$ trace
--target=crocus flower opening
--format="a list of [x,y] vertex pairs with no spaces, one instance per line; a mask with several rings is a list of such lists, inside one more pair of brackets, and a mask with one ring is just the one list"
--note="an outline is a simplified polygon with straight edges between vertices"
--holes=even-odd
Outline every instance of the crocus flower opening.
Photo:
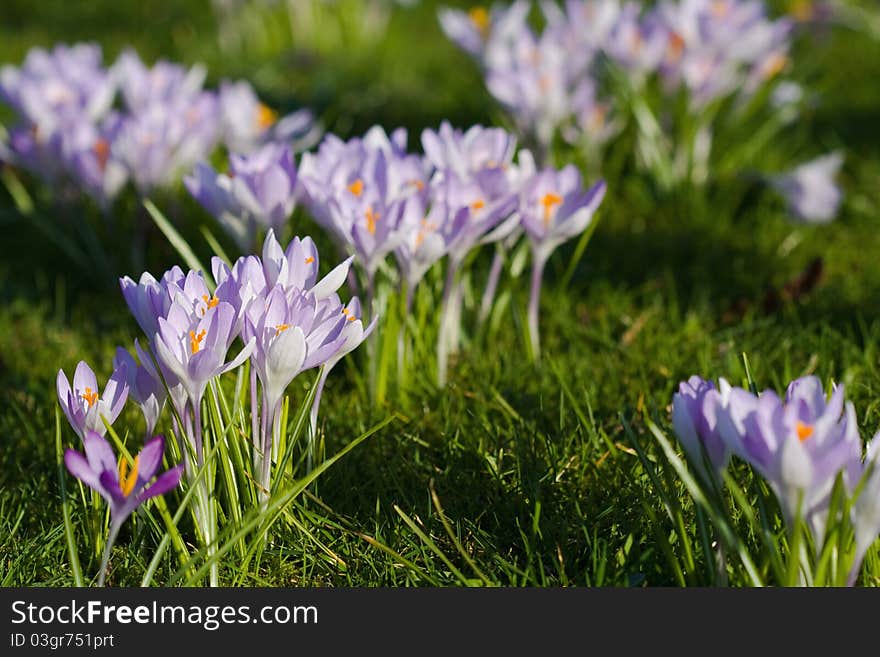
[[854,408],[851,402],[844,403],[844,389],[842,385],[836,386],[827,402],[820,379],[811,376],[795,380],[789,385],[784,403],[771,391],[762,392],[753,411],[745,420],[745,434],[742,441],[743,455],[767,480],[777,497],[789,523],[800,517],[808,523],[818,549],[822,547],[831,491],[838,474],[843,474],[845,483],[851,492],[858,480],[861,457],[861,444]]
[[269,143],[246,155],[231,155],[229,174],[219,174],[209,165],[203,162],[198,164],[192,174],[184,178],[184,185],[208,212],[214,215],[243,251],[251,250],[255,245],[258,229],[280,229],[293,211],[295,203],[296,167],[290,147],[282,144]]
[[138,455],[130,462],[123,456],[118,461],[109,443],[97,432],[89,430],[83,436],[84,454],[72,449],[65,450],[64,461],[69,473],[100,494],[107,502],[110,508],[111,526],[104,552],[99,579],[99,585],[103,584],[110,552],[121,525],[135,509],[149,499],[170,491],[178,486],[184,468],[180,464],[156,476],[162,463],[164,448],[164,437],[157,436],[148,441]]
[[528,315],[533,357],[538,358],[540,351],[538,316],[540,292],[544,266],[552,252],[562,243],[580,234],[587,228],[604,197],[606,189],[605,182],[601,180],[585,191],[582,187],[580,173],[572,164],[558,171],[546,169],[536,174],[524,187],[520,201],[520,210],[522,226],[531,243],[533,255],[531,292]]
[[299,151],[312,146],[320,136],[321,131],[310,110],[299,110],[281,117],[272,108],[261,102],[250,83],[244,80],[233,82],[223,80],[220,85],[218,96],[219,100],[223,139],[229,150],[234,153],[248,154],[268,142],[285,142],[293,145],[294,150]]
[[[673,398],[673,426],[685,450],[705,478],[707,471],[701,464],[708,463],[720,472],[731,453],[747,462],[765,478],[778,500],[789,528],[799,520],[804,521],[811,531],[817,551],[822,549],[832,490],[838,476],[842,477],[847,494],[852,495],[865,469],[861,456],[862,446],[852,402],[844,402],[844,389],[842,385],[835,386],[830,397],[826,398],[821,382],[816,376],[808,376],[793,381],[789,386],[784,400],[771,390],[764,391],[759,396],[741,388],[732,388],[722,380],[720,390],[696,376],[681,385],[679,391]],[[863,502],[864,516],[855,511],[856,536],[862,536],[864,546],[868,534],[876,535],[878,528],[871,501]]]
[[842,192],[835,179],[843,163],[843,155],[837,151],[801,165],[790,172],[771,179],[771,184],[785,197],[789,212],[795,220],[805,223],[826,223],[832,221],[836,215],[843,197]]
[[102,394],[93,371],[84,361],[80,361],[75,370],[72,387],[63,370],[59,370],[56,379],[57,396],[62,409],[74,431],[83,439],[89,430],[103,436],[106,430],[104,419],[109,424],[113,423],[122,411],[128,396],[129,390],[127,365],[123,362],[118,364],[104,389]]
[[720,383],[721,393],[711,381],[706,381],[697,376],[692,376],[688,381],[680,383],[678,392],[674,394],[672,405],[672,421],[677,436],[691,463],[706,483],[713,484],[717,482],[719,473],[725,469],[731,453],[722,437],[719,416],[723,414],[726,408],[726,399],[731,388],[723,378]]
[[146,360],[140,365],[125,348],[118,347],[113,361],[114,369],[120,368],[124,363],[129,387],[129,395],[140,407],[145,418],[147,435],[152,435],[161,412],[164,406],[167,395],[165,388],[152,363]]

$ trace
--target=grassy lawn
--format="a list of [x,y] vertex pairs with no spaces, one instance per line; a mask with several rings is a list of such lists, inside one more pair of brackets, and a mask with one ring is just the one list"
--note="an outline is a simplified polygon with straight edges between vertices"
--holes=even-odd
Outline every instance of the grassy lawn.
[[[330,468],[277,526],[261,561],[245,570],[223,561],[220,583],[277,586],[393,586],[486,583],[519,586],[595,585],[641,586],[717,584],[702,553],[690,554],[656,487],[655,472],[673,493],[697,542],[696,510],[683,485],[667,476],[661,449],[645,427],[650,418],[671,437],[670,402],[679,382],[692,374],[744,383],[744,353],[759,388],[782,390],[791,379],[809,373],[845,384],[864,437],[880,429],[880,85],[880,41],[842,27],[797,41],[794,74],[819,92],[819,103],[793,128],[799,161],[838,147],[847,154],[842,179],[847,199],[838,218],[828,225],[800,226],[788,221],[782,200],[756,183],[738,180],[734,196],[721,189],[659,195],[643,176],[623,167],[610,176],[596,231],[581,259],[574,260],[577,239],[560,247],[548,263],[541,305],[542,360],[534,365],[524,355],[528,274],[501,280],[505,302],[480,331],[471,330],[493,250],[481,250],[466,281],[464,350],[455,357],[446,387],[434,385],[432,350],[418,351],[407,382],[375,403],[363,346],[333,371],[324,398],[320,423],[330,455],[381,420],[394,419]],[[123,230],[105,226],[98,231],[108,253],[107,267],[74,262],[57,236],[74,234],[87,208],[60,203],[34,179],[26,179],[39,219],[22,215],[3,186],[0,191],[0,584],[65,586],[74,583],[65,537],[56,445],[55,373],[85,359],[105,381],[116,345],[129,345],[139,333],[116,284],[117,276],[164,271],[181,259],[153,226],[141,246],[131,247]],[[407,127],[414,148],[421,130],[447,119],[460,127],[503,120],[474,64],[441,33],[432,1],[394,9],[385,35],[344,49],[318,44],[298,47],[287,26],[274,25],[261,44],[220,47],[216,17],[207,1],[141,3],[4,0],[0,9],[0,61],[19,64],[30,46],[91,39],[101,44],[108,62],[129,44],[148,62],[159,56],[187,63],[204,62],[212,85],[222,78],[249,78],[266,101],[278,108],[312,107],[330,131],[349,138],[376,124]],[[137,585],[155,547],[148,520],[125,526],[111,563],[110,585]],[[177,223],[204,262],[212,253],[188,217],[204,222],[206,214],[182,191],[153,199]],[[416,302],[424,344],[433,345],[443,274],[432,271]],[[323,253],[334,253],[328,237],[298,208],[289,235],[313,235]],[[86,508],[71,477],[65,475],[74,531],[85,537]],[[866,562],[863,585],[880,585],[880,556],[875,545]],[[134,198],[117,203],[114,217],[124,225],[141,212]],[[168,552],[154,580],[172,583],[177,564]],[[298,401],[314,378],[300,377],[288,391]],[[756,169],[775,167],[779,159],[767,151],[754,164]],[[98,563],[82,545],[83,572],[94,573]],[[819,275],[807,285],[794,285],[810,268]],[[140,426],[139,411],[128,408],[129,426]],[[65,445],[76,440],[61,417]]]

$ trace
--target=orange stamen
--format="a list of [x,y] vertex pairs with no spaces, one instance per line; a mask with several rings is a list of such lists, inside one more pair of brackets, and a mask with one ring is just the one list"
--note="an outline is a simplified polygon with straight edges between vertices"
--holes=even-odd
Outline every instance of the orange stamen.
[[476,212],[477,211],[484,208],[485,206],[485,202],[481,199],[477,199],[479,200],[474,201],[470,206],[472,210]]
[[561,204],[563,200],[562,197],[554,193],[547,193],[541,198],[540,202],[543,207],[543,219],[545,226],[549,225],[555,206]]
[[683,53],[686,44],[684,38],[676,32],[671,32],[669,39],[669,43],[667,52],[669,59],[675,61],[679,59]]
[[356,179],[353,183],[349,184],[347,188],[351,193],[357,197],[359,197],[362,195],[364,187],[364,182],[360,179]]
[[771,79],[780,73],[785,68],[788,63],[788,57],[780,53],[773,53],[767,61],[764,67],[764,73],[765,79]]
[[469,10],[468,15],[470,20],[477,28],[484,37],[490,25],[490,16],[488,11],[482,5]]
[[131,494],[134,489],[138,479],[139,461],[139,455],[135,457],[130,473],[129,470],[128,461],[122,456],[119,465],[119,484],[122,494],[127,497]]
[[106,169],[110,154],[110,146],[107,140],[100,138],[95,143],[93,147],[93,152],[97,158],[99,167],[102,172]]
[[206,334],[206,330],[202,329],[197,336],[194,331],[190,331],[189,334],[191,350],[191,354],[196,354],[200,349],[200,345]]
[[310,256],[305,259],[305,264],[310,264],[314,262],[315,258]]
[[796,431],[798,438],[800,442],[804,442],[813,435],[814,431],[814,427],[803,423],[799,421],[796,424]]
[[86,387],[84,391],[80,394],[81,398],[87,402],[89,409],[97,402],[99,396],[97,391],[92,391],[91,387]]
[[277,336],[284,331],[288,330],[291,326],[288,324],[280,324],[275,326],[275,335]]
[[255,119],[256,127],[261,130],[264,130],[272,126],[277,120],[278,116],[276,112],[267,106],[259,102]]
[[380,219],[381,214],[373,212],[372,206],[365,211],[365,215],[367,222],[367,228],[370,234],[375,234],[376,230],[376,222]]

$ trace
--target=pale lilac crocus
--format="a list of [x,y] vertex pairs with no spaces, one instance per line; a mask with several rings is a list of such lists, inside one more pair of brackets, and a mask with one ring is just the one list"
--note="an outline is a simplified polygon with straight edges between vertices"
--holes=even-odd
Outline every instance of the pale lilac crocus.
[[176,288],[183,286],[186,277],[180,266],[174,266],[169,270],[158,280],[148,272],[144,272],[136,282],[128,276],[120,277],[120,285],[123,296],[132,314],[147,337],[151,339],[159,330],[158,318],[167,316],[174,298],[169,291],[169,286]]
[[316,220],[333,235],[340,246],[356,256],[366,274],[368,291],[371,297],[373,281],[380,264],[403,240],[404,235],[401,223],[404,202],[407,197],[419,193],[426,185],[424,165],[401,150],[401,135],[405,149],[405,134],[398,131],[388,140],[383,131],[371,130],[364,138],[347,144],[336,139],[325,139],[316,156],[306,153],[302,158],[299,172],[308,206]]
[[226,362],[227,352],[235,336],[237,313],[230,303],[219,301],[208,308],[202,317],[195,316],[191,309],[178,302],[172,304],[167,317],[159,317],[159,331],[152,343],[158,360],[172,372],[186,391],[193,415],[194,431],[192,438],[197,464],[202,463],[201,416],[201,399],[210,380],[241,365],[250,355],[254,348],[254,340],[249,341],[233,360]]
[[59,402],[64,413],[75,432],[82,438],[89,431],[93,431],[103,436],[106,430],[104,419],[109,424],[113,423],[122,411],[128,396],[129,391],[127,366],[122,362],[114,370],[102,392],[98,385],[94,372],[84,361],[80,361],[75,370],[72,387],[63,370],[59,370],[56,379],[56,389]]
[[122,122],[121,116],[115,113],[110,115],[99,125],[88,123],[80,123],[71,129],[74,133],[72,152],[66,154],[65,159],[66,168],[73,181],[103,208],[107,208],[121,191],[128,180],[128,169],[113,154],[113,144]]
[[731,452],[722,436],[720,418],[726,411],[725,397],[729,396],[730,386],[723,378],[720,382],[721,391],[711,382],[696,376],[692,376],[688,380],[679,384],[678,392],[673,395],[672,408],[672,421],[675,432],[691,463],[706,483],[714,483],[718,481],[719,475],[727,466]]
[[24,122],[46,132],[52,132],[62,120],[72,119],[96,121],[103,117],[112,105],[116,85],[102,65],[102,53],[99,45],[91,43],[80,43],[75,45],[58,44],[50,51],[40,48],[34,48],[29,51],[21,67],[5,66],[0,69],[0,98],[16,110]]
[[167,392],[153,365],[148,359],[139,364],[125,348],[118,347],[113,362],[114,368],[119,368],[123,363],[126,368],[129,391],[129,397],[135,401],[141,409],[146,423],[146,434],[151,435],[155,428],[167,397]]
[[842,153],[834,152],[802,164],[789,172],[770,179],[772,186],[785,197],[790,214],[797,220],[806,223],[827,223],[834,219],[840,206],[843,196],[842,192],[835,179],[844,161]]
[[121,526],[134,510],[148,500],[178,487],[184,466],[178,465],[158,475],[164,452],[164,438],[158,435],[147,442],[130,464],[124,455],[117,461],[114,451],[106,440],[96,432],[90,430],[83,436],[84,454],[72,449],[65,450],[64,459],[66,467],[72,475],[97,492],[107,501],[110,509],[110,528],[103,555],[98,584],[103,585],[110,553]]
[[181,101],[193,100],[201,93],[207,70],[202,64],[188,68],[162,59],[148,67],[134,50],[128,49],[121,53],[111,68],[110,73],[119,86],[124,103],[131,112],[141,112],[152,106],[163,106],[180,105]]
[[816,376],[808,376],[794,381],[789,385],[784,402],[771,390],[761,393],[752,411],[746,414],[743,421],[744,433],[741,438],[741,454],[768,482],[778,499],[787,523],[791,524],[797,517],[805,520],[813,535],[818,550],[822,548],[830,495],[836,478],[842,473],[848,490],[852,490],[860,477],[861,443],[854,408],[851,402],[844,403],[844,386],[834,386],[830,399],[826,399],[821,381]]
[[880,533],[880,432],[874,436],[868,445],[864,461],[863,473],[864,481],[853,510],[853,522],[855,534],[856,548],[853,565],[849,579],[850,586],[855,583],[863,558]]
[[267,143],[248,155],[230,155],[230,169],[228,174],[217,173],[210,165],[204,162],[199,163],[192,174],[184,178],[185,186],[201,205],[218,220],[243,251],[254,248],[258,229],[270,228],[280,230],[293,211],[295,205],[296,169],[292,151],[289,146],[277,143]]
[[269,142],[284,142],[292,145],[294,151],[301,151],[314,145],[320,136],[321,131],[310,110],[302,109],[281,117],[273,109],[261,102],[250,83],[243,80],[233,82],[225,80],[221,82],[218,94],[224,142],[232,153],[247,154]]
[[340,303],[319,302],[313,295],[296,289],[287,292],[279,285],[275,285],[266,296],[251,303],[246,314],[243,329],[243,338],[254,344],[252,363],[262,385],[263,395],[260,436],[260,453],[255,455],[260,472],[260,485],[267,496],[270,489],[270,464],[279,440],[281,403],[285,390],[296,376],[304,371],[324,364],[347,342],[342,330],[349,319]]
[[205,160],[216,145],[219,135],[219,116],[216,98],[212,93],[203,92],[192,98],[187,97],[166,104],[152,103],[142,110],[125,116],[112,147],[112,155],[125,165],[139,193],[146,196],[156,188],[170,186],[177,182],[181,172],[189,170],[200,160]]
[[528,314],[530,336],[534,357],[538,358],[540,351],[538,313],[541,283],[545,264],[554,250],[562,243],[580,234],[587,228],[604,197],[606,189],[605,181],[600,180],[587,190],[583,190],[580,173],[575,166],[569,165],[560,170],[545,169],[534,176],[525,186],[520,198],[520,210],[522,226],[531,243],[533,257],[531,291]]

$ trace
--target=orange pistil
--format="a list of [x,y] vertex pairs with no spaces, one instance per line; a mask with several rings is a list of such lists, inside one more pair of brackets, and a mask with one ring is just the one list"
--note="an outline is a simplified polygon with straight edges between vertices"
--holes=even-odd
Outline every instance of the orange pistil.
[[485,202],[481,199],[479,199],[470,204],[471,210],[475,212],[480,210],[485,207]]
[[110,154],[110,146],[107,140],[100,137],[95,143],[93,147],[93,152],[97,158],[99,167],[102,172],[105,171]]
[[814,427],[803,423],[799,421],[796,424],[796,431],[798,438],[800,442],[804,442],[813,435],[814,431]]
[[365,217],[367,222],[367,229],[371,235],[376,233],[376,222],[380,219],[381,215],[374,212],[372,206],[367,209],[365,213]]
[[347,308],[343,308],[342,313],[342,314],[346,316],[347,320],[351,322],[356,320],[358,318]]
[[486,8],[479,6],[469,9],[468,16],[471,21],[477,28],[485,38],[490,25],[490,15]]
[[408,184],[413,186],[419,191],[423,191],[425,187],[425,183],[421,180],[417,179],[413,179],[413,180],[408,181]]
[[422,244],[427,234],[433,232],[438,226],[426,218],[421,221],[421,226],[416,236],[415,245],[418,249]]
[[194,331],[190,331],[189,335],[191,350],[191,354],[195,354],[199,351],[201,347],[201,343],[205,337],[206,333],[206,329],[202,329],[197,336]]
[[288,330],[291,326],[288,324],[280,324],[275,326],[275,335],[278,336],[284,331]]
[[261,130],[265,130],[273,125],[277,120],[277,113],[266,105],[259,103],[258,106],[255,121],[256,127]]
[[84,391],[80,395],[83,400],[85,400],[90,409],[97,401],[99,396],[97,391],[92,391],[91,387],[86,387]]
[[310,264],[314,262],[315,258],[311,256],[310,256],[305,259],[305,264]]
[[134,489],[138,479],[139,463],[139,455],[134,458],[133,466],[129,472],[128,461],[122,456],[119,465],[119,485],[122,493],[126,498],[131,494]]
[[773,53],[768,59],[763,67],[763,71],[765,79],[771,79],[780,73],[785,68],[789,61],[787,56],[781,53]]
[[357,179],[346,187],[354,196],[359,197],[362,195],[364,187],[364,183],[361,179]]
[[668,59],[675,61],[681,58],[686,44],[684,38],[676,32],[672,32],[669,38],[669,42],[667,51]]
[[208,295],[203,295],[202,297],[208,309],[216,307],[219,303],[219,299],[215,296],[214,296],[209,299]]
[[715,0],[712,5],[712,12],[716,18],[722,18],[726,16],[729,10],[728,3],[724,0]]
[[551,220],[555,206],[560,205],[563,201],[562,197],[557,194],[551,192],[546,194],[541,198],[540,202],[543,207],[543,219],[545,226],[548,226]]

